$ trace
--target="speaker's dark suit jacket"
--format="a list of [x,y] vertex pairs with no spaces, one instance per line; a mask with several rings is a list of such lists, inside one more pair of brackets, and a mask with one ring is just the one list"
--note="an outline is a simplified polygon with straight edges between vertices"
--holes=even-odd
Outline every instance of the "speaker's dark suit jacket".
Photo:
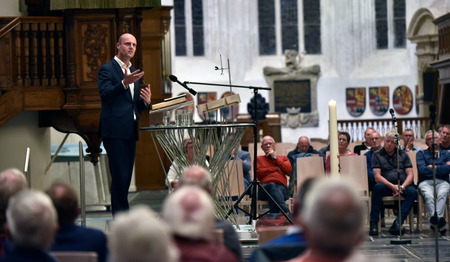
[[[104,146],[107,152],[112,180],[111,191],[111,201],[113,214],[119,211],[128,209],[128,190],[130,185],[135,156],[136,142],[138,138],[139,120],[139,112],[148,108],[143,99],[139,97],[139,81],[134,83],[134,96],[132,99],[130,90],[124,88],[122,81],[125,75],[117,62],[113,59],[105,64],[99,69],[98,82],[98,87],[101,99],[101,104],[100,135],[102,137]],[[134,72],[136,69],[132,66],[129,71]]]

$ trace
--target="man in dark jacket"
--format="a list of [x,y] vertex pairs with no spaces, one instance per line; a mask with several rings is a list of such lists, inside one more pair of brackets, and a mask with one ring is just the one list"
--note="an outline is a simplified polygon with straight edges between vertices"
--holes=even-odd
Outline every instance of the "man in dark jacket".
[[298,140],[298,141],[297,145],[295,149],[289,152],[287,156],[291,164],[292,170],[290,174],[290,178],[289,183],[290,194],[293,195],[294,189],[294,184],[295,186],[297,182],[296,165],[296,160],[297,158],[313,156],[311,155],[315,154],[319,154],[319,152],[314,149],[310,144],[310,142],[309,138],[305,136],[301,136]]

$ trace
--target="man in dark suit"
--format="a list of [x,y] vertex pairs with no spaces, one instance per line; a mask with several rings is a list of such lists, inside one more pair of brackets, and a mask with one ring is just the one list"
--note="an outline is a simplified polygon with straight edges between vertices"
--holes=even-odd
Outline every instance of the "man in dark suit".
[[148,109],[151,98],[150,84],[141,90],[139,88],[139,81],[144,74],[144,72],[134,68],[130,63],[130,59],[134,56],[136,49],[136,38],[130,34],[126,33],[121,35],[116,45],[118,52],[114,59],[104,65],[99,69],[98,82],[98,87],[101,99],[101,105],[100,136],[102,137],[104,146],[107,152],[112,181],[111,188],[111,197],[112,211],[113,215],[120,211],[129,210],[128,197],[128,191],[130,184],[134,165],[136,146],[136,142],[138,138],[139,118],[139,112]]
[[71,185],[63,182],[54,182],[46,192],[51,199],[58,215],[59,230],[51,247],[50,251],[82,251],[87,252],[89,251],[96,252],[98,256],[98,262],[106,262],[108,254],[107,239],[105,233],[99,230],[87,227],[83,227],[75,224],[75,221],[79,214],[79,205],[77,193]]

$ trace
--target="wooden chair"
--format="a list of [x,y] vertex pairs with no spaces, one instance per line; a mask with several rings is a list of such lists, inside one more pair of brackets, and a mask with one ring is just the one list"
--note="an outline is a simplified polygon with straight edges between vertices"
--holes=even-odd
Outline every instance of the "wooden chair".
[[371,200],[369,192],[366,156],[362,155],[357,156],[350,156],[340,157],[340,176],[344,177],[353,182],[357,189],[359,191],[363,201],[366,202],[367,212],[367,220],[370,224],[370,214]]
[[93,252],[89,252],[69,251],[60,251],[58,252],[51,252],[51,255],[55,257],[58,261],[63,262],[96,262],[98,261],[98,257],[97,253]]
[[[216,194],[218,194],[217,198],[219,199],[225,197],[225,201],[231,201],[231,197],[238,197],[244,193],[246,188],[245,188],[243,172],[243,165],[241,160],[231,160],[225,167],[225,173],[227,174],[224,176],[229,178],[228,181],[222,180],[217,181],[217,187]],[[246,195],[239,205],[250,207],[252,201]]]
[[297,158],[296,162],[297,182],[297,188],[299,188],[307,178],[316,177],[323,178],[325,175],[323,163],[323,158],[319,156],[313,156],[311,157]]
[[258,244],[260,245],[271,240],[276,238],[284,234],[290,226],[276,226],[272,227],[260,227],[258,230],[258,236],[259,234],[258,240]]

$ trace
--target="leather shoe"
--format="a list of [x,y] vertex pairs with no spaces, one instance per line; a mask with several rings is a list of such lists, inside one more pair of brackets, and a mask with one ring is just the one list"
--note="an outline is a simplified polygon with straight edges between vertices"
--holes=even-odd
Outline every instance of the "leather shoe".
[[377,236],[379,234],[378,230],[377,223],[373,222],[370,222],[370,226],[369,235],[372,236]]
[[[399,235],[400,233],[400,229],[398,220],[397,219],[395,220],[394,221],[392,225],[389,229],[389,233],[393,235]],[[401,234],[403,235],[405,233],[405,229],[403,226],[402,229]]]

